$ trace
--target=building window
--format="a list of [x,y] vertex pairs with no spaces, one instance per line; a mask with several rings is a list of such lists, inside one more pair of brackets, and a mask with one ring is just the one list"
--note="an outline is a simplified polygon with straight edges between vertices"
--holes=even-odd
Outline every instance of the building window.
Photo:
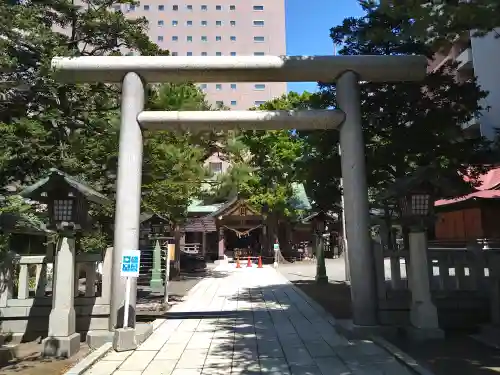
[[172,36],[172,41],[178,41],[178,36]]
[[222,84],[216,84],[216,90],[218,91],[222,90]]
[[230,56],[236,56],[236,52],[230,52]]
[[187,5],[186,8],[187,10],[192,11],[193,10],[193,6],[191,5]]
[[207,56],[207,52],[201,52],[201,56]]
[[216,101],[216,106],[218,107],[222,107],[224,105],[223,101]]
[[222,10],[222,6],[220,5],[216,5],[216,10],[221,11]]
[[237,88],[237,84],[234,83],[230,85],[230,87],[232,90],[236,90]]
[[254,56],[263,56],[266,54],[263,52],[254,52]]
[[173,20],[172,22],[172,26],[177,26],[178,25],[178,21],[177,20]]
[[234,27],[235,25],[236,27],[236,21],[232,20],[234,21],[230,21],[230,26]]
[[262,5],[254,5],[253,8],[254,11],[262,11],[264,10],[264,6]]
[[164,5],[159,5],[158,8],[159,11],[164,11],[165,8]]
[[188,26],[192,26],[193,25],[193,21],[186,21],[186,25]]
[[222,56],[222,53],[220,52],[216,52],[216,56]]
[[237,101],[235,100],[233,100],[230,102],[231,106],[236,106],[237,105]]
[[186,54],[187,56],[191,56],[194,54],[191,52],[187,52]]
[[235,11],[236,10],[236,6],[234,5],[230,5],[230,9],[231,11]]
[[135,54],[132,52],[128,52],[124,55],[127,56],[132,56]]
[[236,41],[236,36],[231,36],[230,39],[232,41]]
[[149,11],[150,10],[150,6],[148,5],[144,5],[144,9],[145,11]]
[[255,90],[264,90],[266,86],[265,84],[255,84],[254,87]]
[[204,21],[201,21],[201,26],[207,26],[207,24],[208,24],[206,20],[202,20]]
[[130,5],[129,7],[129,11],[135,11],[135,5]]
[[203,11],[207,11],[208,7],[207,9],[207,5],[201,5],[201,10]]
[[240,216],[246,216],[247,214],[247,208],[246,206],[242,206],[239,208]]
[[222,37],[220,36],[216,36],[216,38],[215,38],[217,42],[221,41],[222,39]]
[[216,21],[216,26],[222,26],[222,21]]
[[172,56],[178,56],[178,52],[172,52]]
[[254,42],[263,42],[265,41],[265,37],[263,36],[254,36]]
[[263,27],[264,25],[264,21],[262,20],[254,20],[253,22],[253,26],[259,27]]
[[163,42],[164,39],[163,36],[158,36],[157,39],[158,42]]
[[200,89],[205,90],[207,89],[207,84],[201,84],[200,87]]
[[254,104],[255,106],[259,106],[264,104],[266,102],[264,101],[255,101]]
[[210,162],[209,165],[209,169],[211,173],[221,173],[222,171],[222,162]]
[[186,38],[187,42],[192,42],[193,38],[192,40],[192,36],[187,36]]
[[164,25],[164,21],[163,20],[159,20],[158,22],[158,26],[163,26]]
[[173,11],[178,11],[178,7],[179,9],[178,5],[173,5],[172,8]]
[[201,41],[203,42],[207,42],[208,40],[207,36],[201,36]]

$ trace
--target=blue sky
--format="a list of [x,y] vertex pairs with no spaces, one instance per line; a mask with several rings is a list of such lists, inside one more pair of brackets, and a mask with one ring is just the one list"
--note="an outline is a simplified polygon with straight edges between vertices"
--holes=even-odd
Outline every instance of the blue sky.
[[[329,55],[333,54],[333,48],[329,33],[330,28],[340,24],[344,18],[352,16],[361,16],[362,12],[356,0],[286,0],[286,17],[287,39],[287,55]],[[288,91],[315,91],[317,86],[316,83],[288,83]]]

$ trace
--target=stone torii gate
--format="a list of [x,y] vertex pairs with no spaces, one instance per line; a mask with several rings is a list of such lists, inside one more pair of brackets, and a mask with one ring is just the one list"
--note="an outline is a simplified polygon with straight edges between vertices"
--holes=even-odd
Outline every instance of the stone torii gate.
[[[125,249],[138,249],[143,149],[142,130],[193,130],[198,131],[216,129],[340,129],[341,162],[344,189],[346,232],[348,244],[353,316],[353,324],[371,328],[377,325],[377,307],[373,256],[369,236],[369,214],[364,145],[361,125],[359,81],[384,82],[415,81],[422,80],[426,73],[427,59],[423,56],[223,56],[218,57],[148,56],[94,56],[72,58],[56,57],[51,62],[59,80],[70,83],[122,83],[121,116],[114,242],[110,329],[119,332],[124,308],[125,285],[120,275],[121,254]],[[145,83],[182,82],[199,82],[336,82],[338,110],[272,111],[155,111],[144,111]],[[130,307],[131,327],[135,327],[135,287],[132,287]]]

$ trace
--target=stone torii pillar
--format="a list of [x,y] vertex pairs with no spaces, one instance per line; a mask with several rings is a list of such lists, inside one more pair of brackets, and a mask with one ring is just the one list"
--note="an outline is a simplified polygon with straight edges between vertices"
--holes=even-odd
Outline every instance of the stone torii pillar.
[[348,264],[351,284],[351,291],[353,322],[360,326],[374,326],[378,323],[375,279],[375,266],[369,233],[369,215],[368,190],[366,179],[366,172],[365,149],[362,130],[361,119],[359,80],[358,75],[352,71],[346,71],[338,77],[336,89],[338,106],[345,113],[346,117],[340,129],[341,164],[343,183],[346,188],[343,192],[344,203],[345,227],[350,255]]
[[[141,127],[150,130],[190,130],[201,131],[217,129],[258,129],[262,130],[303,129],[334,129],[341,125],[342,170],[345,189],[346,225],[349,253],[354,324],[361,326],[373,326],[377,323],[373,273],[373,265],[368,234],[369,217],[366,186],[364,151],[361,128],[358,81],[385,82],[420,81],[426,76],[427,60],[425,56],[209,56],[202,57],[170,56],[85,56],[66,58],[56,57],[51,61],[57,77],[62,81],[76,83],[91,82],[122,83],[122,116],[120,138],[115,237],[112,308],[112,318],[118,327],[118,306],[123,306],[124,287],[119,272],[122,250],[137,248],[138,242],[142,149]],[[169,82],[310,82],[314,81],[331,82],[336,76],[340,111],[328,110],[281,111],[189,111],[183,112],[169,111],[159,112],[143,111],[144,101],[144,85],[141,78],[150,83]],[[132,293],[131,306],[135,306],[135,286]]]

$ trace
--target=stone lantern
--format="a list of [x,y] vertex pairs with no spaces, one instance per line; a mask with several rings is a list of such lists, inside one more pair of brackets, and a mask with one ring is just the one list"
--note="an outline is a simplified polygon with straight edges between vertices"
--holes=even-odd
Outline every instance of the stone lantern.
[[76,318],[74,306],[75,280],[75,234],[89,228],[91,222],[88,215],[89,202],[105,205],[110,202],[106,197],[61,171],[54,169],[50,169],[49,174],[33,185],[28,187],[19,194],[23,197],[38,201],[47,205],[49,217],[49,228],[56,230],[58,234],[58,240],[54,263],[54,279],[52,308],[49,318],[48,336],[43,342],[43,352],[45,356],[70,357],[79,350],[80,342],[80,334],[76,332]]
[[441,186],[445,181],[438,181],[436,176],[439,172],[431,167],[419,168],[413,175],[397,180],[389,189],[385,195],[386,199],[395,197],[400,212],[402,224],[408,226],[410,230],[408,243],[410,256],[408,279],[412,297],[410,316],[411,325],[408,330],[411,337],[418,340],[441,338],[445,337],[443,331],[439,328],[438,315],[436,307],[432,300],[430,288],[430,275],[427,254],[427,226],[433,224],[434,201]]
[[[154,241],[155,245],[153,251],[153,267],[151,271],[150,287],[154,290],[163,290],[164,286],[162,275],[162,251],[159,240],[170,239],[166,235],[171,232],[171,222],[166,218],[156,213],[152,213],[150,214],[145,214],[141,215],[141,227],[149,233],[149,240]],[[166,268],[170,266],[167,260]]]
[[302,221],[305,223],[311,223],[313,227],[314,239],[314,244],[315,252],[317,263],[316,276],[315,278],[317,283],[328,283],[328,278],[326,270],[325,259],[325,246],[324,235],[327,228],[327,224],[335,220],[332,216],[328,214],[323,211],[319,211],[307,217]]

